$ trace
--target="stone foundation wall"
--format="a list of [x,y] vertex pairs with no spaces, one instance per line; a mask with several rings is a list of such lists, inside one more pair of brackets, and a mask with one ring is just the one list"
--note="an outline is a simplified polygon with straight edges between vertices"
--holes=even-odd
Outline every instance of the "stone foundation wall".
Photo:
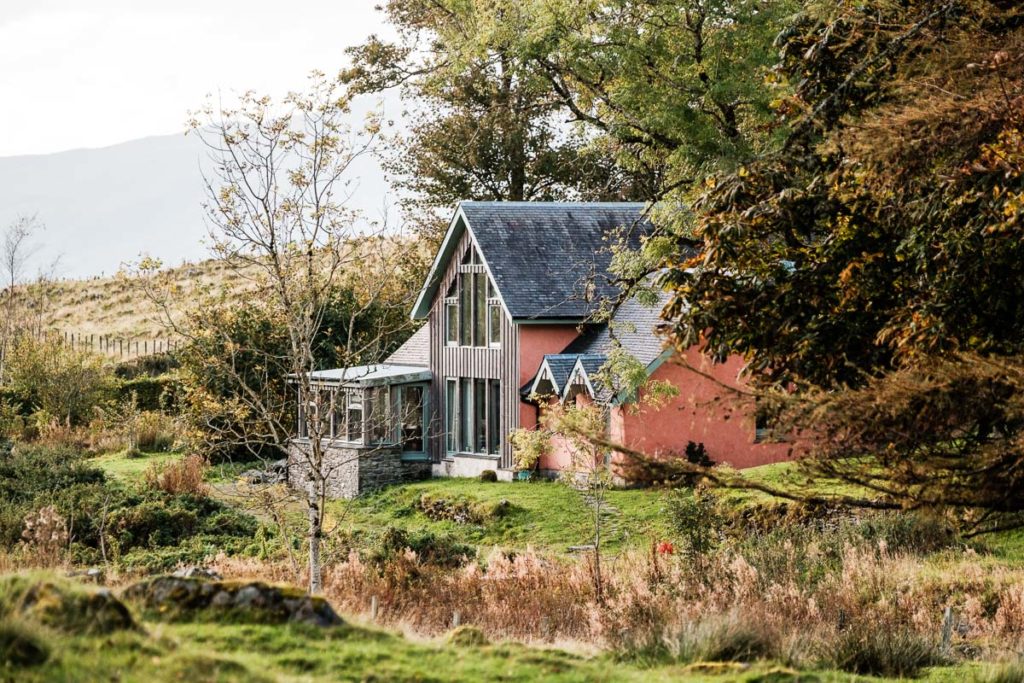
[[[422,480],[431,475],[431,464],[427,461],[403,461],[399,447],[360,447],[331,445],[326,448],[324,456],[324,472],[326,476],[328,497],[336,499],[351,499],[365,493],[391,485]],[[309,446],[298,441],[289,448],[288,482],[294,489],[309,491],[310,481],[308,476],[309,466],[303,450]]]

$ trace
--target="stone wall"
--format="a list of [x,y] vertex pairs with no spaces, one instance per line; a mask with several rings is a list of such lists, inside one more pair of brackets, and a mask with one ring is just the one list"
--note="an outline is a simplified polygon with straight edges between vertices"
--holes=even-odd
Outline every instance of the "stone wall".
[[[327,480],[327,491],[330,498],[350,499],[365,493],[391,485],[416,481],[430,477],[432,465],[427,461],[402,461],[400,447],[364,447],[332,444],[327,447],[324,456],[324,470]],[[298,440],[289,447],[288,481],[291,486],[299,490],[308,490],[310,483],[308,476],[309,464],[302,454],[309,444]]]

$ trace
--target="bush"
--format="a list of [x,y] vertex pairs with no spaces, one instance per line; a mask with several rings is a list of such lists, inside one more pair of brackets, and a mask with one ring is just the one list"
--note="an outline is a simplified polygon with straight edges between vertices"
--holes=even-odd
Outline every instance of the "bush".
[[382,569],[402,557],[407,550],[413,550],[422,564],[448,568],[455,568],[463,566],[469,558],[474,556],[475,552],[471,546],[460,543],[448,535],[436,535],[428,531],[422,531],[411,533],[396,527],[388,527],[367,553],[367,561],[378,568]]
[[486,469],[481,472],[479,476],[479,481],[487,483],[492,483],[497,482],[497,474],[494,470]]
[[33,624],[12,618],[0,619],[0,669],[7,668],[21,668],[41,665],[47,661],[50,655],[50,646],[42,635],[41,629]]
[[204,479],[209,466],[205,459],[198,455],[192,454],[174,462],[169,463],[162,466],[155,463],[148,468],[144,475],[145,487],[151,490],[158,490],[173,495],[181,495],[206,496],[208,492]]
[[901,678],[916,677],[923,668],[943,663],[937,644],[907,629],[896,629],[887,624],[873,623],[863,623],[847,628],[825,646],[827,653],[824,657],[824,662],[845,671],[859,674]]
[[173,409],[177,403],[177,399],[180,388],[180,381],[176,375],[162,375],[155,377],[144,376],[120,382],[117,389],[117,397],[120,402],[129,401],[134,396],[138,409],[146,411],[164,411]]
[[433,521],[450,521],[460,524],[484,524],[490,521],[504,516],[511,508],[509,501],[503,499],[496,502],[484,502],[461,496],[457,496],[449,498],[441,497],[425,492],[417,501],[416,508]]
[[688,623],[674,639],[669,641],[669,647],[674,657],[678,660],[687,662],[706,661],[736,661],[747,662],[774,657],[778,645],[769,630],[749,618],[733,612],[720,615],[709,616],[697,621]]

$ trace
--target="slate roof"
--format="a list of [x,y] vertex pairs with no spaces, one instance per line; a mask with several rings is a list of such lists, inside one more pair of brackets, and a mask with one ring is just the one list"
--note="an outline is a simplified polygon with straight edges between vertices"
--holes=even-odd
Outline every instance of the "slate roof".
[[663,323],[660,317],[661,310],[669,303],[670,293],[659,292],[659,302],[654,306],[646,306],[634,297],[625,301],[614,311],[610,324],[602,324],[591,327],[561,352],[565,354],[585,354],[607,356],[614,347],[616,341],[627,351],[645,365],[649,365],[659,357],[664,349],[664,341],[656,332],[659,325]]
[[429,325],[422,325],[415,333],[383,362],[386,364],[429,367]]
[[600,300],[617,294],[617,286],[607,280],[611,255],[609,248],[622,234],[631,248],[638,248],[642,236],[650,233],[652,226],[643,216],[644,203],[500,202],[468,202],[461,202],[413,313],[413,318],[425,318],[437,291],[440,279],[467,222],[500,296],[513,320],[552,320],[581,321],[591,314]]
[[[545,355],[544,359],[555,375],[557,366],[564,374],[559,376],[557,386],[560,391],[566,390],[566,381],[578,361],[597,393],[596,399],[603,402],[612,399],[612,391],[594,379],[617,343],[645,366],[649,367],[661,356],[665,349],[663,341],[657,334],[657,328],[663,322],[659,314],[670,298],[669,293],[659,293],[658,304],[648,307],[634,297],[623,302],[615,311],[610,322],[594,325],[566,347],[561,353]],[[521,393],[525,396],[530,393],[535,382],[535,376],[522,388]]]
[[566,355],[558,354],[546,354],[543,360],[546,361],[553,377],[553,382],[557,390],[560,391],[564,388],[577,358],[577,354],[570,354]]

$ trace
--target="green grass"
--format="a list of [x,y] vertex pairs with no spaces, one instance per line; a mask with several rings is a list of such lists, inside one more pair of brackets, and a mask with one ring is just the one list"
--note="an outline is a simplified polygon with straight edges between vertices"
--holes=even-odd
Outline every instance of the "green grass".
[[[394,487],[351,501],[334,501],[329,504],[329,514],[341,527],[355,533],[392,526],[411,531],[427,530],[451,535],[459,541],[481,547],[524,548],[528,546],[563,553],[571,546],[587,544],[593,541],[593,515],[578,492],[566,486],[550,482],[483,483],[473,479],[429,479],[420,483]],[[608,493],[604,529],[606,548],[612,551],[625,547],[643,545],[665,536],[664,492],[655,490],[613,490]],[[486,504],[508,499],[513,508],[505,514],[478,525],[432,520],[416,509],[416,503],[423,494],[446,498],[459,498]]]
[[[413,642],[397,634],[350,625],[324,630],[294,625],[278,626],[200,623],[171,624],[144,623],[145,633],[122,632],[103,637],[70,636],[37,629],[52,649],[48,662],[40,666],[6,670],[0,662],[0,679],[24,681],[71,681],[117,680],[123,682],[158,683],[187,680],[195,683],[238,681],[540,681],[681,681],[695,683],[814,681],[820,683],[884,681],[831,671],[800,674],[767,662],[746,666],[728,664],[643,666],[615,660],[606,655],[591,656],[508,643],[457,645],[440,640]],[[971,680],[977,666],[931,669],[922,680],[937,683]]]
[[[439,641],[412,642],[396,634],[350,625],[324,631],[309,627],[195,623],[181,624],[145,623],[146,633],[121,632],[102,638],[49,634],[50,658],[44,665],[14,670],[0,666],[0,679],[9,674],[19,681],[74,681],[115,680],[126,682],[161,683],[165,681],[370,681],[683,681],[687,683],[816,681],[825,682],[880,680],[833,672],[820,672],[798,676],[795,672],[763,662],[752,666],[716,665],[642,667],[618,661],[604,655],[593,657],[508,643],[481,645],[454,645]],[[926,680],[941,681],[963,680],[964,669],[935,670]]]
[[102,470],[113,479],[125,482],[141,482],[145,471],[155,464],[162,465],[181,458],[182,454],[165,452],[157,453],[143,453],[135,457],[128,458],[124,450],[105,454],[91,459],[89,463]]

